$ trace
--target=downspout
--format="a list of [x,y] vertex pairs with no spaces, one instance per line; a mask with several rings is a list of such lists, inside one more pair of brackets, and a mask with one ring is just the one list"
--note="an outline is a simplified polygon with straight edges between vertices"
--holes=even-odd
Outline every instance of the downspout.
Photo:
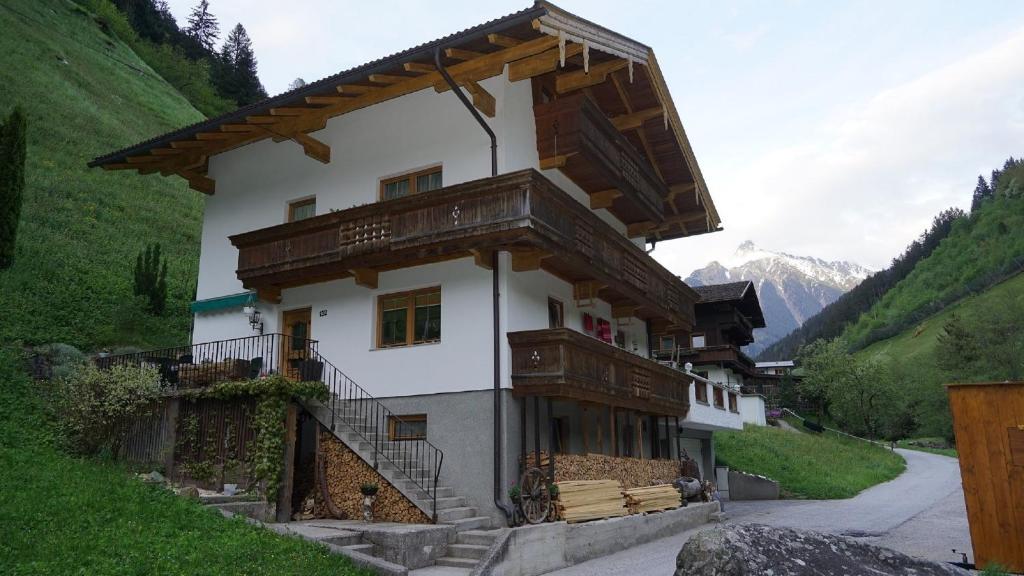
[[[500,334],[499,279],[499,254],[496,250],[491,258],[492,276],[493,368],[493,420],[494,424],[493,437],[494,446],[493,451],[494,462],[493,467],[493,497],[495,506],[511,521],[514,509],[502,500],[503,495],[501,474],[503,458],[502,429],[501,374],[500,363],[501,349]],[[437,46],[434,53],[435,66],[452,91],[472,115],[490,139],[491,177],[498,175],[496,135],[448,72],[441,61],[441,47]]]

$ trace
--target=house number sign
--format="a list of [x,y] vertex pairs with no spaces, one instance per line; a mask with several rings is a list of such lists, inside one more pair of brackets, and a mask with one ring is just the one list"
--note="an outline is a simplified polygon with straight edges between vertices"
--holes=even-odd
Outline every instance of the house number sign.
[[328,309],[323,309],[319,311],[319,317],[326,317],[328,313],[327,310]]

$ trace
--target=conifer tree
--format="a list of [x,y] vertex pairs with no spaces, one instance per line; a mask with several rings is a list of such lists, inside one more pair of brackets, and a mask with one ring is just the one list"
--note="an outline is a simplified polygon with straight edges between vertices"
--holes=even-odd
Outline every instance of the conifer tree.
[[162,257],[160,245],[156,244],[148,246],[138,254],[134,273],[134,284],[133,291],[135,295],[145,297],[147,302],[147,310],[156,315],[160,315],[165,311],[167,294],[167,261]]
[[24,169],[26,154],[26,136],[27,122],[26,117],[20,107],[15,107],[5,123],[0,126],[0,270],[8,268],[14,263],[17,230],[20,216],[25,184]]
[[208,0],[200,0],[199,4],[194,7],[189,17],[187,18],[188,26],[185,30],[185,34],[192,39],[200,46],[209,53],[213,53],[215,41],[219,38],[219,25],[216,18],[209,11],[209,4]]
[[983,176],[979,175],[977,184],[973,194],[971,208],[972,213],[976,211],[982,204],[986,200],[992,196],[992,190],[988,183],[985,180]]
[[240,22],[230,32],[221,50],[219,67],[218,82],[219,89],[222,94],[234,100],[240,107],[266,98],[266,93],[258,78],[256,58],[252,46],[251,39]]

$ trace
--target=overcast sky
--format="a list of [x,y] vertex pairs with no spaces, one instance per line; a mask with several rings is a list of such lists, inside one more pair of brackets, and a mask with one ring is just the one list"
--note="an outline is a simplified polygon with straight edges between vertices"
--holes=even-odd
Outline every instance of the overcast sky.
[[[1024,156],[1024,2],[1014,0],[977,2],[925,0],[919,1],[632,2],[558,1],[563,8],[654,47],[726,231],[660,244],[653,256],[680,275],[729,255],[746,238],[765,248],[824,258],[849,260],[881,269],[928,225],[934,213],[952,205],[967,208],[977,176],[1001,165],[1007,156]],[[280,93],[296,76],[311,81],[528,6],[528,2],[352,2],[332,0],[209,0],[224,33],[241,21],[252,37],[263,82],[271,94]],[[181,26],[195,0],[169,0]]]

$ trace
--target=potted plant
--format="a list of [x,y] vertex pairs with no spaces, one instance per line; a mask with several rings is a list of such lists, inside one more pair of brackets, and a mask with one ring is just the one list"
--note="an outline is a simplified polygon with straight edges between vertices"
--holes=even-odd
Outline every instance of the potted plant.
[[369,522],[373,522],[373,507],[379,488],[379,486],[375,483],[363,483],[360,487],[360,491],[363,496],[363,513],[364,521]]

